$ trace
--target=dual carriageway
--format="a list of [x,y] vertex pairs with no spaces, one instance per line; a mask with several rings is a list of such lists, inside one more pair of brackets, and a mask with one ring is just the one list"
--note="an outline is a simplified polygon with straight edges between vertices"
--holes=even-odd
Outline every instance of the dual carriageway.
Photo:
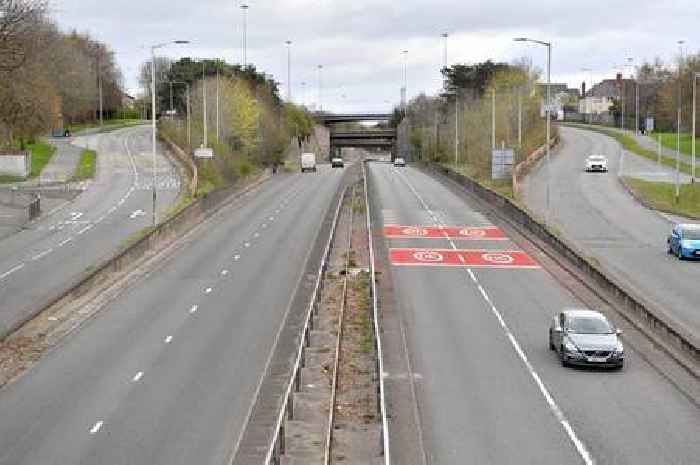
[[[682,387],[665,370],[675,362],[660,353],[598,297],[578,288],[542,250],[496,215],[489,206],[415,167],[396,168],[387,163],[369,162],[366,167],[387,360],[384,374],[390,408],[389,439],[394,464],[516,463],[695,464],[700,456],[700,413],[697,381],[691,379]],[[0,464],[193,464],[224,464],[235,454],[284,325],[291,311],[322,224],[351,167],[338,171],[322,165],[317,174],[278,174],[226,207],[184,239],[184,243],[155,270],[120,295],[21,378],[0,390]],[[562,368],[547,346],[546,332],[551,316],[563,307],[599,306],[625,330],[627,366],[619,372]],[[690,311],[676,314],[692,324],[693,315]],[[0,281],[3,302],[10,293]],[[566,215],[554,216],[566,228]],[[16,307],[2,305],[4,316]],[[606,233],[591,226],[590,235]],[[533,182],[530,198],[538,196]]]

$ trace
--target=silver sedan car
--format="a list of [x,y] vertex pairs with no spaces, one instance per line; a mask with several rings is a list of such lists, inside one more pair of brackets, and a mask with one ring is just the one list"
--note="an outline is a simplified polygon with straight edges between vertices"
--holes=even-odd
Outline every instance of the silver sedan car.
[[565,309],[553,317],[549,330],[549,347],[558,353],[563,366],[576,365],[583,365],[622,368],[624,363],[624,348],[619,336],[623,334],[621,330],[615,328],[604,315],[597,311],[586,309]]

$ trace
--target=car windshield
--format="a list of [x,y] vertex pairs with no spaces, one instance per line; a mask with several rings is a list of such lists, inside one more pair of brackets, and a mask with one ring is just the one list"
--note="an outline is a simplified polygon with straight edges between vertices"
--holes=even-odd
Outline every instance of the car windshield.
[[581,334],[609,334],[613,332],[612,328],[606,320],[601,318],[577,316],[570,318],[567,325],[567,329],[569,332]]
[[588,158],[590,159],[588,160],[593,161],[603,161],[605,158],[601,156],[592,156]]
[[684,229],[682,235],[683,233],[683,239],[692,240],[700,240],[700,229]]

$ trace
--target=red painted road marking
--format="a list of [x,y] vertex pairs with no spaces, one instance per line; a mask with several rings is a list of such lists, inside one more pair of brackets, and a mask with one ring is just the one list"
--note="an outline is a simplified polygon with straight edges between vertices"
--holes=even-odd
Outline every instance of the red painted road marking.
[[406,248],[395,248],[390,250],[391,263],[396,266],[447,266],[501,268],[532,269],[541,268],[529,255],[522,251],[478,250],[429,249]]
[[420,226],[387,225],[384,229],[385,238],[413,238],[444,239],[447,235],[450,239],[471,240],[506,240],[508,239],[502,231],[496,227],[455,227],[451,226],[442,228],[431,226],[424,227]]

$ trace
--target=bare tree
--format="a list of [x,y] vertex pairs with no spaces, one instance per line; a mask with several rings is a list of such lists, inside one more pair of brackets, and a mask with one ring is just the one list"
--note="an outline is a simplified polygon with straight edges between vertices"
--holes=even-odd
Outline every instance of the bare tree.
[[29,40],[36,26],[42,20],[46,7],[46,0],[0,0],[0,71],[7,71],[19,68],[27,59]]

